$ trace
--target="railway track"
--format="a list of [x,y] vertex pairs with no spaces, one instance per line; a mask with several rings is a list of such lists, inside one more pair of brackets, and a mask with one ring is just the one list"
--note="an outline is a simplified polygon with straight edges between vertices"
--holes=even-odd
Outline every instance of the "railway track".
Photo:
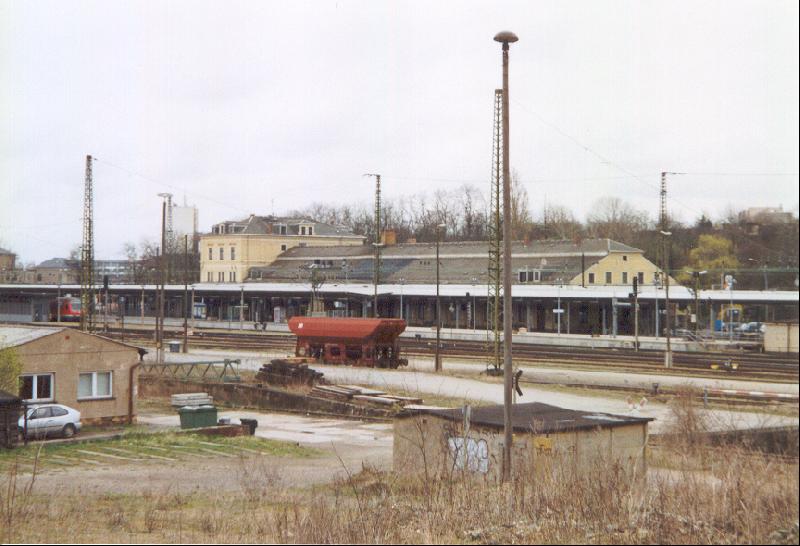
[[[673,368],[668,370],[663,367],[663,351],[635,351],[627,349],[608,349],[604,348],[588,349],[520,344],[514,344],[514,359],[521,364],[543,364],[590,370],[601,368],[605,370],[636,373],[663,374],[679,373],[694,377],[706,377],[781,382],[797,382],[800,378],[800,367],[796,356],[764,353],[673,353]],[[200,347],[260,351],[271,349],[293,351],[295,339],[293,335],[270,332],[196,332],[190,339],[190,346]],[[486,362],[484,343],[475,341],[447,341],[442,342],[441,351],[442,355]],[[401,348],[407,356],[431,356],[435,349],[435,340],[401,338]],[[125,329],[125,340],[153,342],[153,334],[151,330]],[[165,332],[166,338],[182,339],[182,332],[169,330]],[[736,370],[726,372],[723,365],[728,359],[737,366]],[[122,332],[117,328],[106,334],[116,339],[122,338]]]

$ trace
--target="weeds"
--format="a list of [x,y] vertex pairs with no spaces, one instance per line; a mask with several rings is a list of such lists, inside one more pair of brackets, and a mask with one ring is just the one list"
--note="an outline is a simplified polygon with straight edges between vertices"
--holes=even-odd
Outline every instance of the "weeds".
[[534,470],[524,469],[511,484],[502,485],[460,471],[436,472],[421,458],[416,476],[399,476],[366,466],[354,473],[342,462],[345,476],[329,485],[301,491],[289,489],[281,478],[281,460],[244,456],[231,461],[231,479],[238,481],[239,491],[232,493],[197,492],[179,495],[170,489],[141,495],[66,497],[50,491],[35,491],[34,477],[23,476],[12,464],[2,476],[0,491],[0,539],[5,542],[93,542],[110,541],[182,542],[379,543],[697,543],[796,543],[798,510],[798,460],[771,456],[742,446],[714,446],[702,441],[705,426],[690,397],[675,401],[675,440],[659,447],[658,460],[643,477],[614,465],[590,467],[581,472],[554,459]]

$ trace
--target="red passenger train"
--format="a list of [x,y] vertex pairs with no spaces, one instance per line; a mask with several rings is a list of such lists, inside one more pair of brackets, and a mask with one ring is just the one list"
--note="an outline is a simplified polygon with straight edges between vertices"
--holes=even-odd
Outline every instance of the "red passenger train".
[[289,328],[297,337],[295,356],[311,358],[323,363],[385,368],[395,368],[409,364],[407,359],[400,358],[400,350],[397,337],[406,329],[406,322],[401,319],[363,318],[337,318],[296,316],[289,319]]
[[61,321],[80,321],[81,309],[81,302],[80,298],[70,296],[66,296],[55,299],[50,302],[49,317],[49,321],[53,322],[58,320],[60,318]]

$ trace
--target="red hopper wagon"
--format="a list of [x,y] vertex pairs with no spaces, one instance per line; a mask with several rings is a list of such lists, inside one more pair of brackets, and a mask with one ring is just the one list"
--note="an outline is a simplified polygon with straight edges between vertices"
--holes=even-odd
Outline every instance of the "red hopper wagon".
[[393,368],[407,365],[408,361],[400,357],[398,337],[406,329],[406,323],[403,319],[303,317],[297,316],[289,319],[289,328],[297,337],[295,356],[310,358],[326,364],[343,364],[368,367]]

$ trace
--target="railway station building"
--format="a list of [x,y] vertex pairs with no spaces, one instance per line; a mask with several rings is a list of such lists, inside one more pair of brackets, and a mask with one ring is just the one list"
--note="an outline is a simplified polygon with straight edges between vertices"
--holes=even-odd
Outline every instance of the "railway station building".
[[[387,244],[381,251],[379,285],[373,284],[375,258],[373,246],[363,244],[363,237],[348,240],[348,244],[309,245],[322,228],[317,223],[287,222],[285,236],[279,219],[268,217],[272,223],[253,217],[247,222],[218,224],[201,249],[215,281],[165,287],[166,318],[181,319],[187,306],[193,309],[191,320],[237,323],[286,323],[291,316],[311,314],[311,299],[315,296],[315,310],[333,316],[403,318],[413,327],[435,327],[437,293],[435,244]],[[589,239],[582,241],[544,241],[514,244],[512,256],[512,324],[517,331],[594,335],[633,335],[635,320],[632,280],[638,280],[638,334],[645,336],[663,336],[666,326],[666,289],[659,268],[645,257],[642,250],[607,239]],[[728,320],[734,310],[734,322],[798,321],[798,291],[693,290],[670,279],[669,302],[673,329],[712,330]],[[486,243],[440,243],[439,273],[440,315],[443,328],[482,330],[487,327],[488,301],[488,247]],[[80,295],[80,285],[0,284],[0,322],[46,321],[49,302],[59,296]],[[145,322],[156,315],[156,285],[111,284],[109,291],[111,307],[130,319]],[[251,255],[241,250],[263,238],[274,257],[262,256],[269,264],[252,265]],[[229,282],[229,276],[215,277],[218,268],[232,267],[238,282]],[[338,234],[325,239],[331,243],[347,234]],[[294,237],[292,244],[279,241]]]
[[251,268],[269,265],[283,252],[295,247],[363,246],[365,238],[355,234],[345,227],[331,225],[304,218],[292,218],[251,215],[245,219],[222,222],[214,225],[210,234],[201,235],[199,244],[201,263],[200,281],[212,283],[241,283],[246,279]]

